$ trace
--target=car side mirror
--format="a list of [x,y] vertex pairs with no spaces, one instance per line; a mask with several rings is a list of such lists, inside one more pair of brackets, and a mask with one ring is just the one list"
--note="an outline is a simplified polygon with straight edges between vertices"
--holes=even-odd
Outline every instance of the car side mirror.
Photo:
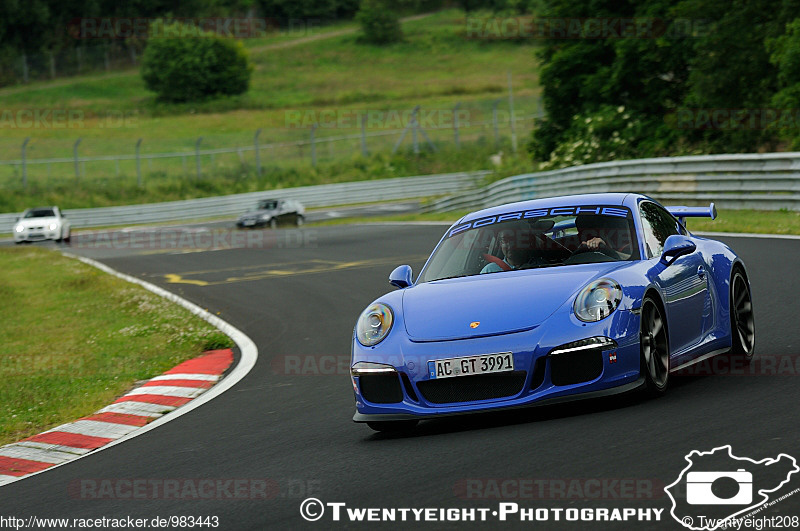
[[672,264],[675,260],[681,256],[693,253],[696,249],[696,245],[691,239],[686,236],[680,235],[670,235],[665,242],[660,261],[667,266]]
[[389,277],[389,283],[392,285],[402,289],[412,285],[412,268],[408,265],[401,265],[393,270]]

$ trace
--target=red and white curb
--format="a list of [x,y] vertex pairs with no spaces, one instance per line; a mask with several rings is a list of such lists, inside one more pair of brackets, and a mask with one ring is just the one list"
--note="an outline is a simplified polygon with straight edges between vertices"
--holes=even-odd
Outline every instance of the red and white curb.
[[206,352],[203,356],[187,361],[152,379],[118,399],[112,404],[88,416],[10,445],[0,447],[0,487],[91,455],[154,429],[187,413],[225,392],[247,375],[257,361],[257,348],[249,337],[223,320],[194,304],[168,291],[147,282],[118,272],[94,260],[63,253],[119,278],[138,285],[187,309],[230,337],[239,346],[240,358],[235,367],[222,378],[223,374],[233,362],[233,352],[229,349]]
[[231,365],[234,359],[232,349],[206,352],[203,356],[184,362],[163,374],[149,380],[142,385],[119,398],[112,404],[88,416],[71,423],[65,424],[16,443],[0,447],[0,485],[75,459],[135,432],[156,419],[188,403],[211,388]]

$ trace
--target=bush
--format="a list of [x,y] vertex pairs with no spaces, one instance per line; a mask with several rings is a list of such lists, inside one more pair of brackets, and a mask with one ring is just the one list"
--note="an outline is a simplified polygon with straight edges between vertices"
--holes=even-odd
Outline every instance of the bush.
[[621,106],[616,107],[605,105],[592,114],[573,116],[570,126],[565,132],[562,139],[550,154],[549,159],[542,164],[540,169],[547,170],[569,166],[640,157],[649,155],[647,148],[642,144],[647,132],[653,128],[653,124],[646,124],[645,120]]
[[370,44],[383,45],[401,41],[403,37],[398,16],[389,8],[387,4],[379,0],[364,0],[359,11],[356,15],[356,20],[361,26],[363,34],[362,40]]
[[172,102],[198,101],[218,95],[235,95],[247,92],[253,67],[241,42],[217,36],[209,32],[204,32],[195,27],[176,23],[165,24],[157,20],[150,29],[154,36],[150,38],[142,58],[142,76],[148,89],[157,93],[160,99]]

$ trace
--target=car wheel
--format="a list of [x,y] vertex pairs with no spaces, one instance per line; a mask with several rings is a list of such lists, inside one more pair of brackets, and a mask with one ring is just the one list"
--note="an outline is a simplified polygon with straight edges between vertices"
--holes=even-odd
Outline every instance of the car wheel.
[[738,270],[734,273],[731,283],[730,306],[730,313],[732,344],[731,355],[748,363],[753,359],[755,330],[753,308],[749,286],[743,274]]
[[379,432],[392,433],[401,433],[411,431],[418,424],[418,420],[403,420],[401,421],[389,421],[367,422],[367,425],[372,429]]
[[296,226],[299,227],[303,225],[304,223],[304,216],[298,214],[296,217]]
[[269,224],[270,228],[272,229],[276,229],[278,226],[277,219],[273,217],[273,218],[270,219]]
[[656,396],[663,394],[667,390],[669,375],[669,344],[666,323],[660,307],[652,297],[646,297],[642,303],[640,334],[641,360],[641,369],[645,376],[647,393]]

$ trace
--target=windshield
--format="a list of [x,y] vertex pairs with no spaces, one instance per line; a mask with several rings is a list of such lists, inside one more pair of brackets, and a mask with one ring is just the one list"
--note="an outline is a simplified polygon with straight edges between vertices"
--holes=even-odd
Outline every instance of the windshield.
[[512,212],[475,220],[452,227],[420,275],[419,283],[450,278],[483,274],[504,274],[515,270],[639,259],[639,254],[630,209],[616,206],[582,206],[547,208]]
[[267,200],[263,201],[260,201],[257,208],[260,210],[272,210],[277,208],[277,201],[275,200]]
[[51,217],[55,216],[53,209],[49,208],[41,208],[39,209],[32,209],[26,212],[23,216],[23,218],[30,218]]

